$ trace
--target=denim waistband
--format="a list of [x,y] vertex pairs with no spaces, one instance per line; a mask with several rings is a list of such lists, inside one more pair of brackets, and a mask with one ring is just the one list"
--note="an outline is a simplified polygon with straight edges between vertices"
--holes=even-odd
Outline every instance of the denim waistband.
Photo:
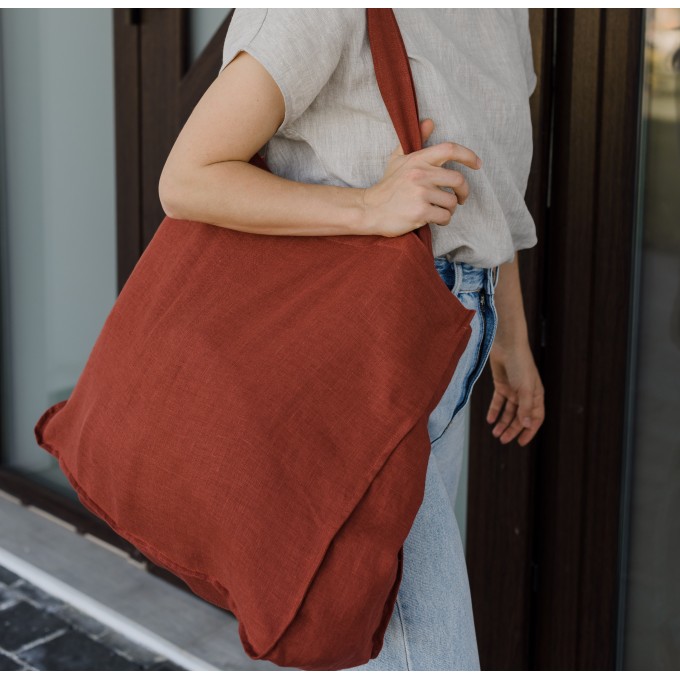
[[485,268],[462,262],[451,262],[443,257],[434,257],[434,263],[438,272],[454,294],[460,292],[474,292],[484,289],[488,295],[493,294],[499,278],[499,266]]

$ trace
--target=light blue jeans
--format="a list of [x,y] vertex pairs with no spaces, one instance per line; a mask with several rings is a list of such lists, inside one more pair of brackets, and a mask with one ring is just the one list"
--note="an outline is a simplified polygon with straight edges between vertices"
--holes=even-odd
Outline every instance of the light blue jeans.
[[497,316],[493,294],[498,280],[499,267],[482,268],[435,257],[435,266],[443,281],[465,306],[477,312],[471,322],[472,334],[451,381],[440,401],[431,414],[428,423],[431,445],[423,500],[404,545],[404,559],[402,579],[391,619],[386,630],[380,655],[365,664],[344,670],[479,670],[479,660],[464,551],[454,510],[465,445],[465,412],[472,390],[487,360],[497,327]]

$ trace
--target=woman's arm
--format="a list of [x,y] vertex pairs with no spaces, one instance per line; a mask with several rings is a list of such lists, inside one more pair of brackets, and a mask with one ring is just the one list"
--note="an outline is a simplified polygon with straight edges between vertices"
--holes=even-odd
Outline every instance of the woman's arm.
[[[208,223],[247,232],[275,235],[304,235],[327,236],[347,234],[397,236],[426,223],[448,224],[459,200],[463,203],[470,189],[463,173],[440,166],[448,160],[456,160],[474,169],[481,165],[476,154],[462,145],[445,142],[404,155],[400,145],[391,156],[383,180],[368,189],[297,182],[281,177],[250,164],[249,160],[274,134],[284,120],[285,100],[276,82],[262,64],[243,50],[221,72],[195,107],[177,138],[164,166],[159,183],[159,195],[164,212],[170,217]],[[434,127],[434,122],[427,118],[420,124],[425,141]],[[440,187],[453,188],[452,194]]]
[[518,443],[523,446],[531,441],[544,420],[544,388],[530,348],[519,275],[519,258],[516,252],[514,260],[501,265],[494,300],[498,316],[498,327],[489,358],[494,384],[494,392],[487,415],[487,421],[493,425],[502,410],[502,416],[493,428],[492,434],[500,439],[501,443],[507,443],[520,433]]
[[498,325],[495,342],[505,346],[521,344],[528,342],[528,334],[519,275],[518,255],[516,252],[513,261],[503,263],[500,267],[498,283],[494,295],[498,317]]
[[220,74],[206,91],[180,132],[163,168],[159,182],[159,196],[165,213],[172,218],[187,219],[263,234],[332,235],[362,232],[362,189],[298,183],[275,175],[249,163],[249,159],[272,137],[284,119],[284,98],[274,80],[261,64],[247,52],[240,52]]

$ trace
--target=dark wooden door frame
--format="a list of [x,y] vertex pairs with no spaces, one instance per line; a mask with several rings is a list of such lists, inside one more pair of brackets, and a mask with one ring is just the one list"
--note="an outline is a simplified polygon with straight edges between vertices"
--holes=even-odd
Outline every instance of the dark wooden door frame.
[[[526,199],[538,224],[539,244],[519,257],[532,344],[546,390],[547,417],[542,430],[527,452],[515,444],[503,446],[494,439],[484,418],[493,389],[488,368],[471,402],[469,517],[467,554],[482,663],[486,669],[614,669],[617,637],[621,502],[632,280],[643,17],[643,9],[567,9],[554,11],[531,10],[535,55],[540,85],[532,101],[537,145]],[[551,120],[550,183],[546,189],[546,131]]]

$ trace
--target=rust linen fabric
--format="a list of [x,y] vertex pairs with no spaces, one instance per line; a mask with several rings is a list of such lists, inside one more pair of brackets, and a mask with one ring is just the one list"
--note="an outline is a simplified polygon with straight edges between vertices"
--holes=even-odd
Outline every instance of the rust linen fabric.
[[[240,639],[249,657],[307,670],[337,670],[362,664],[379,654],[401,579],[404,542],[422,500],[430,445],[426,421],[447,387],[469,338],[473,311],[462,306],[435,271],[428,225],[396,238],[373,236],[268,236],[165,217],[112,307],[70,398],[48,407],[35,425],[36,442],[55,458],[84,505],[157,564],[177,574],[200,597],[231,612],[238,618]],[[376,76],[405,153],[421,148],[415,91],[393,10],[367,9]],[[266,169],[263,159],[255,157],[250,161]]]

